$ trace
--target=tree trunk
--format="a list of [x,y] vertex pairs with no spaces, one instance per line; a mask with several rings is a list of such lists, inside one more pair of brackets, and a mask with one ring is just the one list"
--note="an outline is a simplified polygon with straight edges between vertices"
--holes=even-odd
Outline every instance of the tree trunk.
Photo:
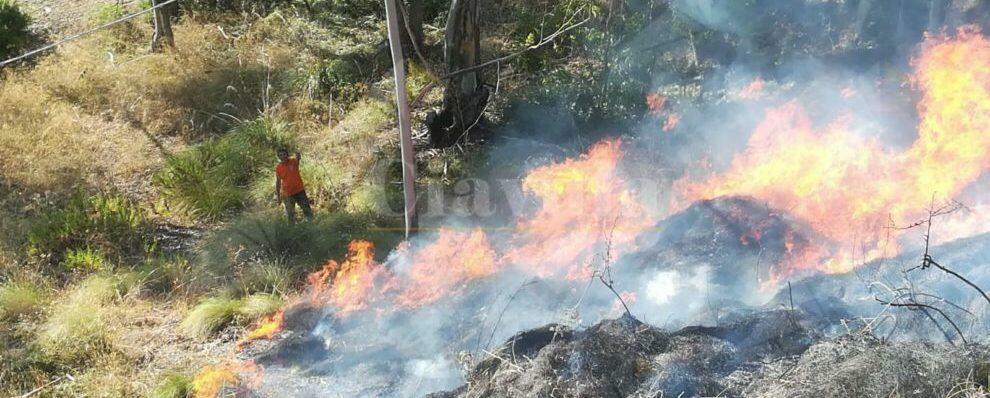
[[[161,50],[164,44],[172,48],[175,45],[172,27],[172,21],[177,15],[178,3],[173,3],[157,8],[153,12],[153,16],[154,30],[151,47],[153,52],[157,52]],[[156,7],[166,0],[151,0],[152,7]]]
[[[480,70],[454,74],[445,83],[443,106],[439,113],[432,113],[426,118],[432,144],[436,147],[447,147],[454,144],[473,127],[480,118],[488,99],[488,91],[482,82]],[[444,56],[446,73],[449,74],[479,65],[481,60],[479,14],[479,0],[453,0],[446,26]]]
[[424,17],[423,0],[406,0],[404,5],[402,0],[395,0],[397,5],[402,12],[398,14],[402,41],[402,46],[403,54],[406,59],[415,59],[417,51],[422,51],[424,40]]

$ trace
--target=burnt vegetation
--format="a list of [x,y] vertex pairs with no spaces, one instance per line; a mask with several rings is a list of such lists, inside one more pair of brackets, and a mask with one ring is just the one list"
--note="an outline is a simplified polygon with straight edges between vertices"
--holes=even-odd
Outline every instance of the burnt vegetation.
[[[72,1],[0,0],[0,396],[214,397],[299,395],[481,397],[863,396],[988,397],[990,308],[989,237],[980,234],[939,242],[939,225],[982,210],[934,200],[923,221],[886,227],[901,237],[921,234],[923,243],[899,254],[857,258],[852,270],[824,270],[823,261],[844,246],[792,209],[733,192],[680,204],[672,192],[693,177],[731,166],[729,154],[745,149],[738,132],[755,126],[755,110],[813,96],[823,105],[807,119],[814,125],[836,112],[821,88],[806,83],[830,68],[854,76],[845,100],[857,95],[851,86],[876,89],[866,101],[883,102],[875,117],[898,146],[917,130],[895,115],[924,112],[904,75],[926,34],[990,27],[990,1],[759,0],[731,1],[629,0],[229,0]],[[504,253],[531,243],[533,226],[520,222],[541,204],[524,180],[533,169],[589,159],[585,150],[606,137],[621,145],[626,157],[583,174],[568,169],[554,190],[585,183],[594,194],[620,179],[644,179],[664,189],[623,190],[608,202],[625,212],[636,194],[661,203],[662,218],[643,212],[633,228],[586,207],[588,224],[572,221],[556,226],[547,257],[575,252],[564,271],[517,272]],[[402,163],[384,1],[396,5],[416,156],[420,236],[407,242],[403,235]],[[275,152],[279,148],[302,153],[300,171],[317,216],[309,222],[290,223],[273,197]],[[460,239],[430,256],[416,257],[446,232]],[[368,258],[351,258],[356,240],[375,247]],[[741,96],[739,86],[757,84],[761,102]],[[404,296],[409,280],[430,288]],[[469,231],[491,233],[480,245]],[[420,257],[441,265],[421,271]],[[541,203],[552,211],[572,203]],[[804,181],[776,181],[782,185],[809,185]]]

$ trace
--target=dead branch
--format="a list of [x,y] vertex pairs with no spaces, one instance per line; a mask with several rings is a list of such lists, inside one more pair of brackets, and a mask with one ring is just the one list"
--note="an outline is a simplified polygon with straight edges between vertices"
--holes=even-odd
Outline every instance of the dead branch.
[[[885,301],[879,298],[874,298],[883,305],[893,307],[905,307],[913,310],[924,309],[934,311],[942,316],[955,330],[958,335],[965,345],[969,345],[961,330],[957,325],[945,312],[938,308],[930,305],[915,302],[899,303]],[[946,336],[950,343],[953,342]]]

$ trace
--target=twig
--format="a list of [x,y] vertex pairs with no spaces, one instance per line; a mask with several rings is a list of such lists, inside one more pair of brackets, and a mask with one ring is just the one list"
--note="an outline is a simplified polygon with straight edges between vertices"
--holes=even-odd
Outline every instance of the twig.
[[882,304],[893,307],[904,307],[917,310],[918,309],[926,309],[935,311],[943,317],[956,331],[958,335],[962,340],[964,344],[968,345],[969,344],[958,325],[940,309],[930,305],[915,302],[905,303],[900,303],[888,302],[878,298],[874,298]]
[[18,398],[27,398],[32,396],[48,388],[53,385],[62,381],[66,379],[70,381],[76,380],[68,373],[58,377],[24,394],[19,396]]

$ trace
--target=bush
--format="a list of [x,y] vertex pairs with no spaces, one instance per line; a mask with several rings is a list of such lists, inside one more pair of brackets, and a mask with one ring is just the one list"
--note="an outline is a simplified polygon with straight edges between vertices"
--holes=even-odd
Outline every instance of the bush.
[[65,252],[65,257],[62,263],[62,268],[70,271],[83,272],[91,272],[106,271],[110,270],[110,264],[99,250],[95,250],[88,247],[79,249],[70,249]]
[[150,394],[150,398],[185,398],[193,395],[192,386],[193,378],[188,375],[179,373],[168,373],[162,380],[156,388]]
[[[49,211],[41,216],[41,221],[32,226],[28,236],[29,252],[35,255],[52,258],[57,263],[67,259],[66,255],[70,253],[74,256],[69,266],[105,265],[103,258],[119,261],[126,257],[143,254],[150,248],[146,240],[147,226],[141,210],[136,204],[121,196],[101,194],[88,197],[77,193],[62,208]],[[101,259],[96,259],[96,253],[102,253]]]
[[30,17],[20,9],[17,3],[13,0],[0,0],[0,58],[5,59],[17,55],[22,49],[26,45],[30,42],[30,33],[28,29],[31,22]]
[[163,170],[154,177],[155,184],[162,188],[163,196],[181,212],[194,217],[217,219],[230,211],[244,207],[248,197],[248,188],[252,180],[263,166],[274,165],[274,151],[279,147],[294,147],[288,132],[288,126],[284,123],[267,118],[261,118],[241,125],[227,135],[196,146],[168,159]]
[[19,284],[10,283],[0,286],[0,319],[5,319],[7,320],[29,315],[38,312],[45,302],[45,295],[40,287],[32,284]]

